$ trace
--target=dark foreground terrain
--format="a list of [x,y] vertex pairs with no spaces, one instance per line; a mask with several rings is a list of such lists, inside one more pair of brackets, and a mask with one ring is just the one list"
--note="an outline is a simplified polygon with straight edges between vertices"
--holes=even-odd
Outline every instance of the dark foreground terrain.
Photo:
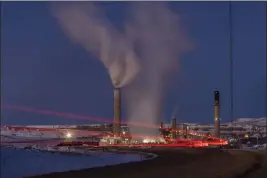
[[140,162],[135,162],[117,165],[98,168],[85,169],[81,170],[58,173],[53,173],[33,177],[44,178],[110,178],[114,177],[119,178],[160,178],[169,177],[176,178],[174,177],[191,178],[229,178],[246,177],[250,173],[260,168],[263,160],[263,155],[257,152],[235,151],[224,151],[217,149],[186,149],[164,148],[155,148],[151,149],[128,149],[125,151],[140,151],[158,154],[157,158]]
[[265,159],[260,169],[258,169],[245,177],[243,178],[266,178],[267,176],[267,161],[266,150],[265,152]]

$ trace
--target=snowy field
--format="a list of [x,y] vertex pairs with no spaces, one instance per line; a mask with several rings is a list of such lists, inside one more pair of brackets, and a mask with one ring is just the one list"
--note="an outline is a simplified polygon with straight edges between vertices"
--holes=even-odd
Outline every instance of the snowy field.
[[127,154],[120,154],[102,153],[99,155],[90,156],[68,155],[57,154],[47,153],[42,153],[38,151],[30,150],[24,150],[7,148],[1,147],[1,178],[21,178],[25,176],[29,176],[47,173],[56,172],[61,172],[71,170],[77,170],[85,168],[99,167],[107,165],[112,165],[116,164],[129,162],[134,161],[141,161],[142,159],[141,155]]

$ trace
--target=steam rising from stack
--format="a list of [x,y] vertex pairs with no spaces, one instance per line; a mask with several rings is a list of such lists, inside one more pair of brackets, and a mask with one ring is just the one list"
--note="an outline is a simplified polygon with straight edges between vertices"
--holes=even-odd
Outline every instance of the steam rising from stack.
[[[138,2],[133,5],[132,12],[132,20],[127,24],[126,32],[128,37],[129,37],[136,47],[142,69],[136,79],[132,84],[128,92],[127,91],[128,119],[132,122],[142,122],[148,124],[159,125],[160,121],[163,116],[162,112],[164,97],[164,93],[167,85],[178,66],[179,56],[189,47],[179,21],[179,17],[168,8],[165,4],[161,3]],[[157,129],[149,129],[132,126],[130,129],[133,134],[151,135],[155,136],[159,135]]]
[[139,67],[137,58],[134,52],[131,44],[126,40],[124,36],[119,33],[106,18],[97,7],[90,3],[68,3],[66,4],[54,4],[52,11],[53,15],[57,18],[59,23],[64,31],[72,40],[78,44],[82,45],[87,51],[93,54],[101,60],[109,72],[110,77],[115,88],[116,87],[122,87],[126,85],[131,82],[139,71]]
[[[125,90],[127,117],[130,122],[141,122],[145,124],[159,125],[160,119],[162,116],[163,95],[166,84],[178,65],[178,60],[181,53],[188,49],[188,44],[179,22],[179,17],[168,9],[167,5],[160,3],[140,2],[136,2],[132,4],[131,19],[126,23],[125,34],[123,35],[118,32],[98,9],[90,3],[84,3],[55,6],[53,9],[53,14],[58,20],[63,29],[71,39],[99,58],[108,69],[114,88],[119,88],[127,86]],[[132,134],[150,135],[153,136],[159,135],[158,130],[132,126],[131,125],[130,130]]]

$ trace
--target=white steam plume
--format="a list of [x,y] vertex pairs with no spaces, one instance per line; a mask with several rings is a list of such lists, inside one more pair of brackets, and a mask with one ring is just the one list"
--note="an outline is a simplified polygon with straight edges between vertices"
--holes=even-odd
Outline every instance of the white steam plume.
[[[159,122],[162,117],[162,108],[166,86],[174,72],[177,68],[180,55],[188,49],[188,42],[179,20],[179,16],[172,12],[164,3],[135,2],[131,11],[132,19],[126,24],[125,35],[121,34],[116,30],[112,26],[100,12],[96,7],[91,4],[78,4],[61,6],[54,8],[53,13],[65,31],[71,39],[84,47],[84,48],[98,57],[108,69],[114,86],[121,87],[130,84],[126,89],[125,94],[127,102],[127,117],[130,122],[140,122],[147,125],[159,125]],[[146,127],[130,127],[133,136],[134,134],[157,136],[158,132],[156,129],[149,129]]]
[[[158,125],[162,116],[164,93],[167,83],[177,67],[180,55],[188,49],[189,45],[186,40],[185,35],[182,30],[178,15],[170,11],[168,7],[161,3],[138,2],[134,4],[132,11],[132,20],[127,24],[126,29],[127,36],[136,46],[142,68],[134,83],[129,86],[126,94],[128,113],[128,119],[132,122],[141,122],[147,125]],[[130,130],[133,135],[139,134],[157,136],[159,132],[155,129],[150,129],[143,127],[131,126]]]
[[59,23],[68,36],[75,42],[83,46],[87,50],[94,55],[100,59],[108,70],[112,81],[113,85],[117,87],[122,87],[126,85],[131,82],[139,71],[139,66],[136,59],[136,56],[131,45],[108,21],[103,14],[101,14],[99,9],[90,3],[69,3],[67,4],[55,4],[52,9],[52,13],[57,19]]

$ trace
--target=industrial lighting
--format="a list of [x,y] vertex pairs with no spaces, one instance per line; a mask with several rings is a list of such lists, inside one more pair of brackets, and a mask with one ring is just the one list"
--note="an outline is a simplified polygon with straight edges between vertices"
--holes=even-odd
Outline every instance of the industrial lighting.
[[150,141],[148,139],[144,139],[143,142],[144,143],[148,143]]
[[68,132],[66,135],[66,138],[71,138],[72,136],[72,134]]
[[157,141],[153,139],[145,139],[144,138],[143,143],[155,143]]

